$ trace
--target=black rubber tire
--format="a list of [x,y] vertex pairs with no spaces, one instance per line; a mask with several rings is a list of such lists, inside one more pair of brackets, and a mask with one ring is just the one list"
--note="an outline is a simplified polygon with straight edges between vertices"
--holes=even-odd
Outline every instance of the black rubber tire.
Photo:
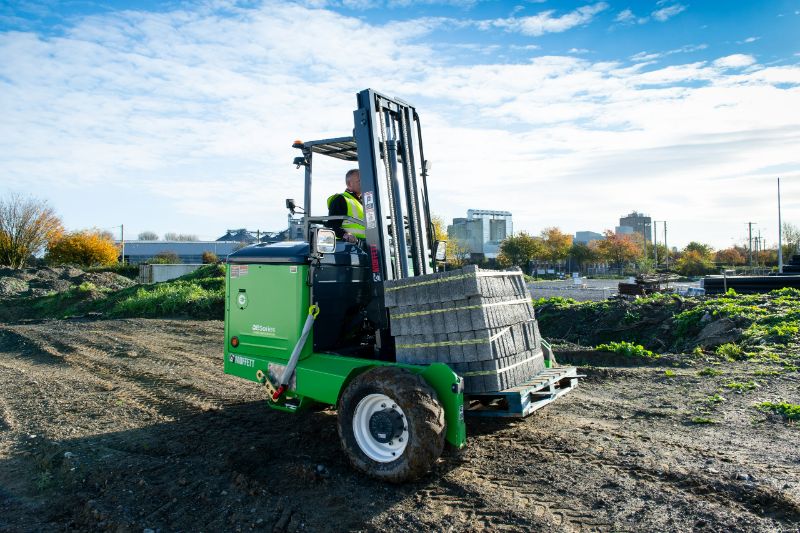
[[[425,475],[443,452],[446,426],[444,411],[435,392],[422,377],[397,367],[376,367],[361,374],[351,381],[341,396],[338,405],[338,430],[343,449],[354,468],[374,478],[395,483],[410,481]],[[395,460],[387,463],[377,462],[367,456],[360,448],[355,438],[353,428],[353,415],[358,404],[366,395],[375,393],[383,394],[393,399],[405,414],[409,432],[408,443],[402,455]]]

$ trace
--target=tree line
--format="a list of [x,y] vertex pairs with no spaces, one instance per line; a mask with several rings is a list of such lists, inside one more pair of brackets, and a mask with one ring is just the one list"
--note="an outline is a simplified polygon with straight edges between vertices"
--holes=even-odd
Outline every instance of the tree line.
[[[751,253],[746,246],[735,245],[724,249],[716,250],[709,245],[692,241],[680,251],[669,250],[662,244],[645,243],[640,234],[617,234],[610,230],[605,230],[603,239],[592,241],[588,244],[573,242],[572,236],[564,233],[557,226],[543,229],[538,236],[523,231],[501,241],[497,262],[502,266],[518,266],[528,273],[532,263],[557,265],[569,260],[576,271],[593,264],[603,263],[611,265],[621,271],[627,269],[645,272],[656,267],[654,259],[658,256],[660,265],[669,259],[669,269],[686,276],[716,273],[722,267],[734,267],[749,264]],[[790,223],[783,223],[783,256],[787,262],[792,254],[800,253],[800,229]],[[752,251],[753,265],[777,266],[777,248]]]
[[[65,229],[61,220],[47,202],[13,193],[0,199],[0,264],[16,269],[23,268],[37,257],[43,256],[47,264],[68,264],[86,267],[111,265],[119,262],[121,251],[111,232],[95,228],[70,231]],[[163,236],[165,241],[198,241],[197,236],[189,234],[167,233]],[[170,263],[181,262],[174,252],[163,252],[153,258],[152,262]],[[158,240],[158,235],[150,231],[139,234],[139,240]],[[203,262],[217,262],[217,256],[211,252],[204,252]]]

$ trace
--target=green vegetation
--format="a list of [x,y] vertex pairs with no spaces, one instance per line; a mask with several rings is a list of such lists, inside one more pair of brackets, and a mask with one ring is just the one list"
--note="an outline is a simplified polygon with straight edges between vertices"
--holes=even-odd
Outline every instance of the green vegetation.
[[88,313],[99,313],[108,317],[186,317],[210,319],[222,319],[224,311],[224,265],[211,264],[202,267],[195,271],[175,280],[149,285],[141,285],[117,291],[97,288],[93,283],[85,282],[70,291],[51,294],[43,297],[31,298],[27,306],[20,306],[24,311],[22,318],[59,318],[84,315]]
[[658,358],[658,355],[640,345],[624,341],[620,342],[613,342],[602,344],[595,347],[595,350],[600,351],[605,351],[620,354],[629,357]]
[[744,353],[741,347],[733,343],[727,343],[722,345],[721,345],[716,349],[715,353],[726,358],[730,360],[734,360],[741,359]]
[[789,420],[800,420],[800,404],[793,404],[786,402],[762,402],[756,405],[757,408],[763,411],[770,411],[776,414],[779,414]]
[[710,418],[700,416],[696,416],[691,418],[691,422],[695,424],[701,425],[706,424],[714,424],[717,422],[716,421]]
[[664,373],[665,377],[669,378],[673,378],[677,375],[673,370],[667,369]]
[[740,393],[756,389],[760,386],[757,382],[751,380],[746,382],[732,381],[726,384],[725,387],[726,387]]
[[722,295],[706,297],[683,297],[676,295],[657,294],[632,301],[612,300],[597,302],[573,302],[569,299],[559,298],[541,299],[534,301],[542,333],[547,337],[585,346],[623,342],[636,344],[656,353],[691,353],[700,358],[714,357],[725,360],[747,360],[787,366],[797,366],[800,355],[800,289],[784,288],[765,294],[740,295],[732,291]]
[[710,377],[722,375],[724,372],[721,370],[711,368],[707,367],[700,371],[698,373],[699,376]]
[[704,400],[706,403],[714,405],[717,404],[727,401],[725,398],[718,393],[715,393],[715,394],[708,397]]

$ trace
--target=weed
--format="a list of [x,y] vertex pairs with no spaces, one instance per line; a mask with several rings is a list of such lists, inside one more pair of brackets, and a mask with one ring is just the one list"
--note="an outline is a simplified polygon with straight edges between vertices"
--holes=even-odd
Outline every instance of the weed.
[[800,404],[793,404],[786,402],[762,402],[756,405],[757,408],[763,411],[770,411],[776,414],[780,414],[789,420],[800,420]]
[[612,342],[598,345],[594,350],[601,351],[606,351],[632,357],[657,358],[658,355],[640,345],[624,341],[618,342]]
[[704,401],[709,404],[714,405],[722,403],[726,401],[726,399],[718,393],[715,393],[714,395],[707,397]]
[[761,368],[754,371],[754,375],[761,376],[773,376],[782,374],[782,371],[775,369]]
[[702,348],[703,347],[697,346],[693,349],[692,353],[693,355],[700,356],[704,355],[704,352]]
[[98,290],[97,286],[93,283],[89,282],[82,282],[76,289],[77,292],[89,292]]
[[741,347],[734,343],[727,343],[721,345],[716,349],[715,353],[726,358],[726,359],[733,360],[741,359],[743,357],[744,353]]
[[714,424],[718,423],[714,420],[710,418],[698,416],[696,416],[691,418],[691,422],[695,424],[701,425],[702,424]]
[[550,305],[556,307],[565,307],[574,305],[578,303],[577,301],[571,298],[566,298],[557,296],[547,298],[543,297],[535,300],[533,300],[533,305],[538,308],[546,305]]
[[664,373],[665,377],[669,378],[673,378],[677,375],[673,370],[667,369]]
[[39,491],[43,491],[50,487],[53,483],[53,474],[49,471],[42,471],[39,475],[36,481],[36,486]]
[[699,376],[708,376],[710,377],[722,375],[724,372],[720,370],[707,367],[700,371],[698,373]]
[[751,380],[746,382],[731,381],[724,386],[735,391],[741,393],[752,390],[761,386],[756,382]]

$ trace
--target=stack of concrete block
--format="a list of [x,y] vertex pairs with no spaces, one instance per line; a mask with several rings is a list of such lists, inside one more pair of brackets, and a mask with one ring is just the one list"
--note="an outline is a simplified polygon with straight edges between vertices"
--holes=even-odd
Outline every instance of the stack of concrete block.
[[391,333],[395,338],[397,361],[415,364],[446,363],[465,379],[465,391],[475,393],[506,389],[527,381],[544,368],[541,343],[529,293],[520,270],[501,271],[481,270],[473,265],[463,269],[384,282],[385,301],[390,313]]

